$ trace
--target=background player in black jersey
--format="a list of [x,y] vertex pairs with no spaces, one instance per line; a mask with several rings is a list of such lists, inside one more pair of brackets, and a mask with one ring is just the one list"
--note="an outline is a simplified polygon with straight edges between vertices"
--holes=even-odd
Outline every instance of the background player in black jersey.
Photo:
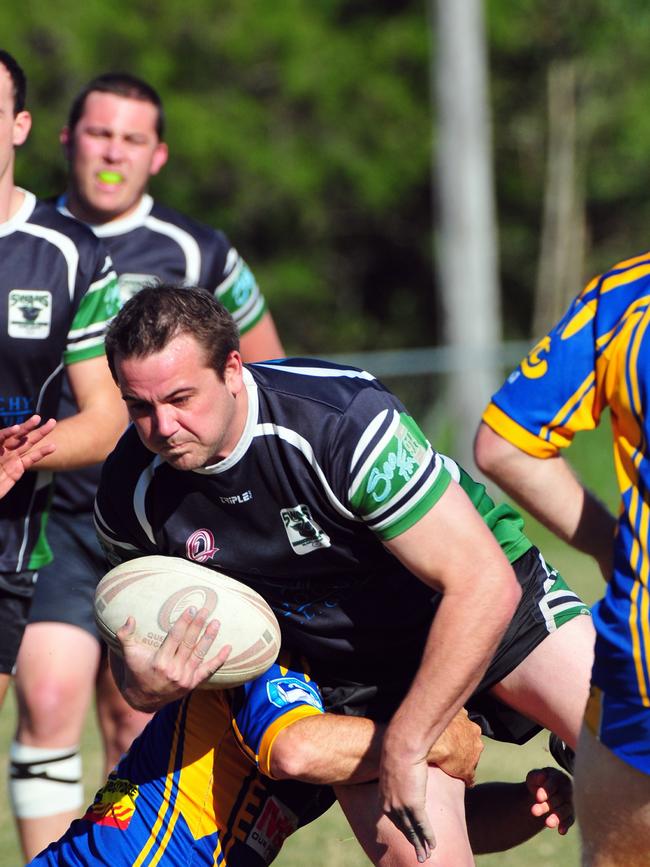
[[34,415],[21,424],[17,424],[0,430],[0,497],[4,496],[29,469],[41,459],[55,450],[55,443],[50,441],[41,444],[41,440],[51,432],[55,425],[55,420],[51,419],[40,426],[40,416]]
[[[92,526],[92,507],[99,468],[58,477],[47,531],[56,562],[42,572],[19,661],[17,681],[19,717],[16,745],[33,747],[34,769],[23,749],[21,763],[10,766],[10,790],[25,854],[30,856],[60,834],[82,806],[80,741],[83,722],[97,684],[97,705],[108,771],[148,719],[125,704],[100,659],[100,647],[92,610],[93,588],[105,569]],[[61,138],[69,165],[68,190],[56,203],[60,211],[87,223],[106,244],[118,274],[122,303],[144,283],[159,279],[208,285],[232,312],[240,329],[242,354],[247,362],[284,355],[271,315],[250,270],[223,234],[159,203],[147,194],[148,180],[165,166],[169,152],[164,136],[164,111],[159,95],[148,83],[127,74],[107,74],[94,78],[75,97]],[[68,781],[58,772],[61,750],[74,755],[78,770]],[[64,413],[75,409],[64,393]]]
[[[382,746],[380,793],[385,816],[378,816],[374,786],[349,787],[338,796],[356,834],[369,851],[380,838],[402,849],[412,843],[419,857],[459,866],[473,863],[464,823],[462,792],[441,775],[431,779],[425,754],[460,705],[498,699],[575,745],[587,695],[594,638],[587,609],[522,532],[523,520],[509,505],[495,503],[455,462],[435,452],[400,402],[368,373],[311,359],[291,359],[242,367],[234,324],[225,310],[205,291],[166,286],[140,291],[115,318],[106,342],[109,361],[134,423],[105,465],[96,504],[96,525],[111,563],[154,552],[196,559],[248,583],[268,600],[281,622],[283,645],[305,657],[330,709],[389,722]],[[154,710],[196,684],[176,678],[174,661],[152,656],[142,645],[143,664],[129,666],[119,681],[126,697],[138,708]],[[387,816],[400,827],[407,837],[396,839]],[[312,532],[304,533],[293,517],[310,523]],[[132,634],[132,621],[120,633],[125,640]],[[436,845],[433,851],[432,815],[436,816]]]
[[103,337],[107,321],[117,310],[115,273],[103,245],[83,226],[58,214],[54,207],[38,201],[33,194],[14,185],[14,150],[26,141],[32,120],[25,108],[26,78],[12,55],[0,50],[0,371],[0,425],[25,422],[36,412],[46,417],[57,414],[61,385],[61,370],[66,367],[79,411],[51,429],[39,448],[42,456],[34,470],[23,474],[0,501],[0,704],[4,698],[25,624],[38,570],[49,562],[50,556],[44,534],[53,471],[72,469],[102,460],[114,444],[125,423],[125,414],[105,361]]

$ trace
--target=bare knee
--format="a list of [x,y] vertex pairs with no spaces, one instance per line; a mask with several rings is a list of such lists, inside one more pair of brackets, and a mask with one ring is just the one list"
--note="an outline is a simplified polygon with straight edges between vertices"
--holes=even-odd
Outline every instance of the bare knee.
[[66,742],[75,742],[79,739],[88,702],[79,703],[79,684],[57,678],[53,675],[38,678],[30,682],[29,686],[18,690],[19,719],[18,728],[19,739],[23,741],[29,740],[35,742],[44,741],[49,744],[60,735],[65,735]]

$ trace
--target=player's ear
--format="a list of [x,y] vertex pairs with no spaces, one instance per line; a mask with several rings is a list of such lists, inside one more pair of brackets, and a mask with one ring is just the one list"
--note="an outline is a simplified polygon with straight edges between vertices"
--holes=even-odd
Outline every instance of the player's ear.
[[154,151],[150,167],[150,175],[156,175],[163,167],[166,163],[168,158],[168,145],[164,142],[158,142]]
[[25,143],[31,129],[32,121],[31,114],[27,111],[19,111],[15,117],[13,123],[13,127],[12,142],[14,147],[18,147]]
[[64,152],[65,158],[69,160],[71,156],[71,137],[69,128],[65,125],[61,130],[59,136],[59,140]]
[[243,386],[243,368],[241,356],[238,351],[233,350],[229,354],[224,365],[223,380],[233,395],[239,394]]

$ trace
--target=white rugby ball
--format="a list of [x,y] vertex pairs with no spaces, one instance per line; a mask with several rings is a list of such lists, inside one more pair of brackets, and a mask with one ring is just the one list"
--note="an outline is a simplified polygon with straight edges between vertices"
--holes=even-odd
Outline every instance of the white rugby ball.
[[203,687],[228,688],[240,685],[264,673],[276,660],[281,644],[280,628],[273,611],[258,593],[236,580],[193,562],[177,557],[154,555],[130,560],[112,569],[100,580],[95,592],[95,618],[100,631],[109,646],[119,654],[121,649],[115,634],[131,614],[136,622],[135,638],[154,648],[159,647],[174,623],[189,606],[209,609],[208,622],[216,618],[221,622],[220,630],[205,658],[210,658],[225,644],[232,645],[231,653],[222,667],[203,683]]

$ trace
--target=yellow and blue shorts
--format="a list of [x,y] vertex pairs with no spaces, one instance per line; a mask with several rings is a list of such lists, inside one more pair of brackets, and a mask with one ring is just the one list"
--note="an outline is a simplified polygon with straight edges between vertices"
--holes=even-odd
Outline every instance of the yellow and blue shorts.
[[592,685],[585,712],[585,726],[600,742],[624,762],[645,774],[650,775],[650,708],[639,703],[613,697]]

